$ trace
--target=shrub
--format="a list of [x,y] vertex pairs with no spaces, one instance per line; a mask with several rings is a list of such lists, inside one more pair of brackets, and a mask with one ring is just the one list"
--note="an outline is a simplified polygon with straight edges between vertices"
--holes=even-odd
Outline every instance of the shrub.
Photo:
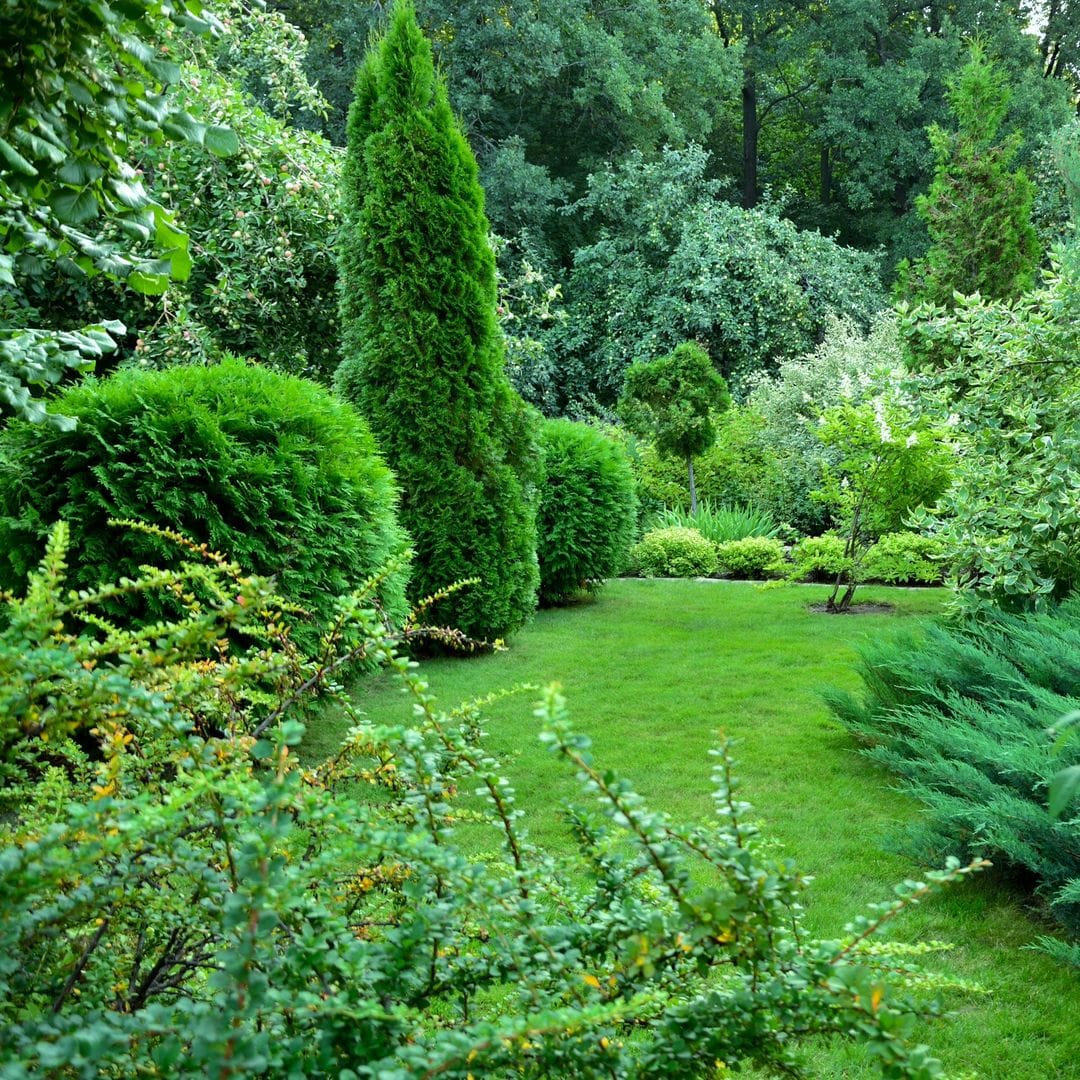
[[715,544],[753,536],[772,537],[778,533],[778,527],[768,513],[749,507],[726,505],[715,506],[705,499],[699,505],[696,513],[679,508],[668,508],[655,515],[654,527],[678,526],[697,529],[700,533]]
[[849,573],[853,569],[852,560],[845,553],[845,539],[834,532],[815,537],[807,537],[801,540],[792,548],[791,555],[793,566],[790,577],[794,581],[822,581],[832,583],[840,573]]
[[591,588],[623,569],[635,532],[635,501],[633,479],[627,459],[621,447],[591,427],[567,420],[549,420],[540,427],[545,478],[538,515],[538,552],[541,602],[551,604],[565,600],[579,590]]
[[646,577],[686,577],[711,576],[717,571],[716,547],[693,528],[670,527],[647,532],[639,543],[631,551],[631,567],[638,575]]
[[531,415],[506,379],[504,343],[496,320],[496,277],[476,162],[448,103],[446,87],[434,70],[430,45],[419,30],[411,4],[400,2],[394,8],[385,37],[371,48],[358,74],[356,98],[350,111],[344,181],[345,221],[339,251],[344,357],[335,377],[338,390],[366,416],[402,487],[402,518],[417,547],[412,596],[421,599],[463,579],[478,579],[471,587],[449,594],[434,607],[433,618],[452,623],[473,637],[497,638],[522,625],[535,608],[538,583],[535,522],[539,457]]
[[[649,810],[627,781],[593,766],[558,697],[549,690],[539,709],[545,741],[579,778],[590,807],[568,809],[581,854],[561,861],[532,847],[518,825],[512,790],[478,740],[477,707],[441,712],[407,662],[392,655],[379,620],[358,598],[338,607],[343,631],[317,666],[288,652],[268,584],[217,562],[160,572],[83,597],[65,591],[63,526],[22,599],[0,598],[0,696],[5,721],[30,702],[0,746],[7,804],[0,823],[0,1055],[6,1076],[19,1077],[543,1075],[576,1077],[697,1076],[701,1061],[750,1062],[790,1072],[791,1045],[800,1032],[842,1033],[865,1043],[897,1079],[939,1076],[939,1063],[902,1040],[911,1016],[930,1012],[888,983],[908,981],[910,960],[870,935],[948,874],[900,887],[900,898],[849,924],[841,941],[816,941],[801,923],[806,880],[764,848],[734,787],[729,749],[717,752],[715,821],[685,827]],[[355,728],[328,762],[299,767],[295,750],[305,728],[290,714],[326,665],[364,649],[386,658],[406,684],[414,709],[399,726]],[[197,580],[214,585],[211,602],[141,636],[118,630],[104,640],[90,621],[101,597],[115,590],[191,589]],[[454,793],[478,785],[489,795],[468,816],[495,853],[491,863],[465,857],[454,833]],[[216,648],[222,635],[245,629],[261,644],[239,665]],[[73,703],[75,724],[95,741],[93,758],[66,734]],[[267,681],[277,693],[251,693]]]
[[1036,879],[1035,892],[1046,901],[1055,917],[1075,935],[1080,931],[1080,837],[1075,800],[1058,819],[1048,811],[1048,788],[1061,769],[1080,763],[1080,740],[1056,745],[1050,726],[1080,706],[1080,601],[1074,599],[1047,613],[1006,614],[986,608],[979,619],[948,627],[930,625],[921,639],[901,638],[873,642],[861,648],[859,670],[865,685],[862,697],[833,692],[828,700],[837,717],[868,747],[867,754],[904,778],[906,786],[927,808],[920,824],[908,830],[905,840],[918,859],[937,859],[947,853],[978,854]]
[[785,569],[785,550],[781,540],[769,537],[751,536],[743,539],[729,541],[716,545],[719,572],[725,576],[755,579],[773,576],[783,573]]
[[870,549],[864,561],[863,576],[868,580],[882,581],[891,584],[915,585],[922,584],[932,585],[942,583],[945,568],[942,561],[944,545],[939,539],[912,532],[906,531],[888,533],[880,537]]
[[[0,584],[13,588],[32,567],[54,520],[67,520],[80,562],[71,579],[77,588],[91,588],[115,575],[136,577],[141,563],[170,564],[176,549],[152,535],[118,536],[109,519],[135,519],[178,529],[277,580],[280,592],[321,619],[329,615],[332,596],[353,588],[404,549],[407,540],[395,521],[396,487],[364,423],[353,410],[313,383],[235,361],[215,366],[178,367],[162,371],[123,369],[108,379],[88,381],[57,398],[58,408],[79,421],[73,430],[44,429],[19,421],[0,434]],[[386,577],[378,594],[388,617],[399,622],[406,612],[405,574],[400,570]],[[160,598],[145,594],[140,617],[158,618],[167,610]]]

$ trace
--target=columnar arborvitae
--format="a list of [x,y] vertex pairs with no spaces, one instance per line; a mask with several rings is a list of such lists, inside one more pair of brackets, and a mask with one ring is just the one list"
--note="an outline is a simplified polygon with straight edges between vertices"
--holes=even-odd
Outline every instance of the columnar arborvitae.
[[430,46],[418,28],[411,2],[398,0],[384,38],[373,46],[358,74],[348,129],[348,153],[343,182],[346,228],[339,247],[345,353],[337,375],[338,390],[365,414],[402,487],[402,520],[413,537],[417,554],[411,591],[418,599],[465,578],[481,580],[438,605],[432,616],[478,637],[495,638],[521,625],[535,607],[538,576],[535,549],[535,442],[533,423],[505,376],[503,343],[496,319],[495,273],[476,162],[448,104],[446,88],[434,70]]
[[952,306],[955,291],[968,295],[978,292],[986,299],[1012,299],[1032,287],[1040,250],[1030,216],[1035,189],[1023,170],[1008,171],[1019,144],[1018,135],[999,142],[997,136],[1009,102],[1009,89],[1000,73],[976,43],[971,47],[969,61],[949,85],[949,102],[958,127],[954,134],[934,125],[928,131],[937,160],[935,175],[927,194],[918,200],[917,209],[926,222],[932,242],[927,254],[911,267],[900,267],[900,298]]

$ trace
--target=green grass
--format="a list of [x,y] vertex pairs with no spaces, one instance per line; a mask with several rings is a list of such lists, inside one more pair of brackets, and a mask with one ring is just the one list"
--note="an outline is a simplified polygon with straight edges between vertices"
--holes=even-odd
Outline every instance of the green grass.
[[[890,614],[833,616],[811,613],[808,604],[827,595],[824,586],[766,591],[738,583],[643,580],[612,582],[592,604],[541,613],[513,642],[510,652],[475,659],[431,661],[422,667],[433,691],[445,706],[519,683],[561,683],[579,729],[591,735],[597,760],[626,774],[654,805],[684,819],[699,820],[712,812],[708,752],[721,729],[735,738],[743,796],[754,804],[763,829],[816,878],[808,895],[808,920],[813,931],[830,936],[869,902],[888,898],[895,882],[919,874],[920,867],[882,848],[889,830],[919,814],[917,804],[891,788],[892,778],[856,753],[852,740],[827,712],[818,695],[825,686],[856,688],[853,645],[860,639],[937,611],[944,593],[932,590],[860,589],[857,599],[893,603]],[[1080,1079],[1080,1035],[1075,974],[1023,946],[1048,929],[1025,908],[1025,895],[990,873],[953,888],[905,916],[893,933],[902,940],[942,939],[956,947],[931,965],[981,983],[988,995],[950,994],[947,1004],[954,1014],[919,1031],[916,1038],[931,1045],[954,1077],[974,1074],[992,1080]],[[533,840],[552,848],[567,844],[555,811],[577,794],[572,776],[538,744],[530,697],[503,700],[487,711],[488,746],[504,759]],[[856,1046],[808,1046],[807,1060],[814,1074],[829,1079],[879,1076]],[[396,685],[384,676],[358,686],[357,703],[373,718],[400,718],[409,706]],[[307,757],[323,757],[335,746],[342,727],[325,715],[304,745]]]

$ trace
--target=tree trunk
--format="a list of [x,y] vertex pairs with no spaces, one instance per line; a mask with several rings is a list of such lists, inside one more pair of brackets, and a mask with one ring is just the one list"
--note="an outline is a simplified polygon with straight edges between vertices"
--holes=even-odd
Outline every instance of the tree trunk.
[[691,515],[696,515],[697,511],[697,498],[694,467],[692,457],[687,456],[690,498],[690,509]]
[[820,159],[820,200],[823,207],[827,207],[831,205],[833,181],[833,163],[830,146],[826,145],[821,146]]
[[742,92],[742,206],[751,210],[758,202],[758,143],[760,127],[758,113],[758,88],[754,63],[755,27],[749,4],[743,14],[743,37],[745,42],[744,63],[744,76]]
[[745,74],[742,93],[743,144],[742,163],[743,167],[742,184],[742,204],[745,209],[752,209],[758,202],[758,184],[757,177],[759,128],[756,78],[752,69],[748,69]]

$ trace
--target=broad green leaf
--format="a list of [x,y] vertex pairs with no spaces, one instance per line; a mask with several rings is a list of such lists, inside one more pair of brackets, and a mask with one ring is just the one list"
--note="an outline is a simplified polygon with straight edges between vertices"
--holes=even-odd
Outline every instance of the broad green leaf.
[[207,128],[204,138],[204,144],[209,151],[217,156],[222,157],[232,156],[239,152],[239,141],[234,131],[230,128],[218,125],[214,125]]
[[0,155],[9,167],[24,175],[33,177],[38,175],[36,168],[4,139],[0,137]]
[[96,217],[99,211],[99,204],[92,190],[86,189],[79,191],[63,189],[54,194],[50,201],[51,207],[62,223],[70,225],[79,225]]
[[1060,817],[1070,803],[1080,792],[1080,766],[1074,766],[1061,771],[1057,774],[1050,785],[1048,806],[1051,816],[1055,818]]
[[167,274],[154,274],[145,272],[139,269],[133,269],[129,274],[126,280],[128,285],[134,290],[142,294],[154,296],[164,294],[167,290],[169,283],[169,278]]

